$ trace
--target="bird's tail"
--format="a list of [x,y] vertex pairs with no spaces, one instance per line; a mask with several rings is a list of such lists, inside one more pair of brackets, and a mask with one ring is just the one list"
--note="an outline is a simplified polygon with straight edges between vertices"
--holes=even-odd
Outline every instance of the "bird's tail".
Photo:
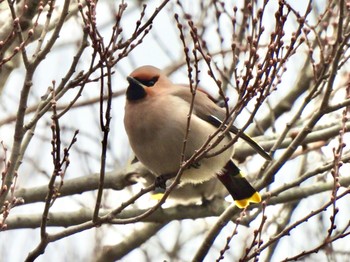
[[223,171],[217,175],[219,180],[221,181],[233,198],[236,204],[239,208],[243,208],[247,207],[251,203],[257,203],[261,202],[261,197],[259,193],[251,186],[249,182],[245,179],[240,170],[233,162],[234,161],[229,161],[225,166]]

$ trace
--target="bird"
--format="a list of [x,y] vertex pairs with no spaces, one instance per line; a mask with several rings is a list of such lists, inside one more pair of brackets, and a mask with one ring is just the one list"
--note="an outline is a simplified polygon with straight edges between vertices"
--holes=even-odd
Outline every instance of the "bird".
[[[194,99],[189,87],[181,84],[175,84],[159,69],[150,65],[146,65],[137,68],[127,77],[128,85],[126,92],[126,100],[124,114],[124,126],[131,147],[139,161],[143,164],[158,177],[176,176],[182,162],[191,158],[216,131],[222,127],[227,115],[226,110],[217,105],[202,89],[197,89]],[[271,160],[270,155],[248,135],[242,132],[234,125],[227,126],[229,132],[224,133],[220,129],[213,141],[217,138],[222,138],[208,153],[215,153],[210,157],[204,157],[184,170],[181,176],[180,185],[202,183],[216,176],[226,188],[239,208],[245,208],[251,203],[261,203],[261,196],[248,181],[233,161],[234,144],[223,150],[224,146],[229,144],[233,137],[237,135],[246,142],[258,153],[267,160]],[[193,108],[189,124],[188,120],[191,104]],[[223,152],[215,154],[218,150]]]

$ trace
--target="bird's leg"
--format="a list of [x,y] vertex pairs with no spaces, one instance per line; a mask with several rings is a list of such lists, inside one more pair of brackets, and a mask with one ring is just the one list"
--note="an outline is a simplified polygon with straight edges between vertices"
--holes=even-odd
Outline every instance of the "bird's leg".
[[155,193],[164,193],[166,189],[166,184],[167,180],[168,180],[176,176],[176,174],[172,173],[170,174],[164,174],[156,177],[155,182]]

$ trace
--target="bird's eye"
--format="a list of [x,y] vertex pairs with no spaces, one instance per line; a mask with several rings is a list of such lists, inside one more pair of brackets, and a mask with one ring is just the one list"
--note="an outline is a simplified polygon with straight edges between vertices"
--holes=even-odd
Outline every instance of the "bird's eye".
[[159,76],[156,76],[150,79],[137,79],[139,82],[146,86],[150,87],[154,85],[158,80]]

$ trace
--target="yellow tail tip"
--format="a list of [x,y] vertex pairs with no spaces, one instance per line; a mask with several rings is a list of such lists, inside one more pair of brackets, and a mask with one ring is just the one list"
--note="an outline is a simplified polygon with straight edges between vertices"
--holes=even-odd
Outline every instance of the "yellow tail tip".
[[242,209],[247,207],[250,203],[257,203],[261,202],[261,197],[259,193],[257,192],[255,192],[252,196],[246,199],[239,200],[235,200],[235,202],[236,206]]
[[151,199],[154,200],[161,200],[164,194],[165,193],[154,193],[152,194],[151,195]]

